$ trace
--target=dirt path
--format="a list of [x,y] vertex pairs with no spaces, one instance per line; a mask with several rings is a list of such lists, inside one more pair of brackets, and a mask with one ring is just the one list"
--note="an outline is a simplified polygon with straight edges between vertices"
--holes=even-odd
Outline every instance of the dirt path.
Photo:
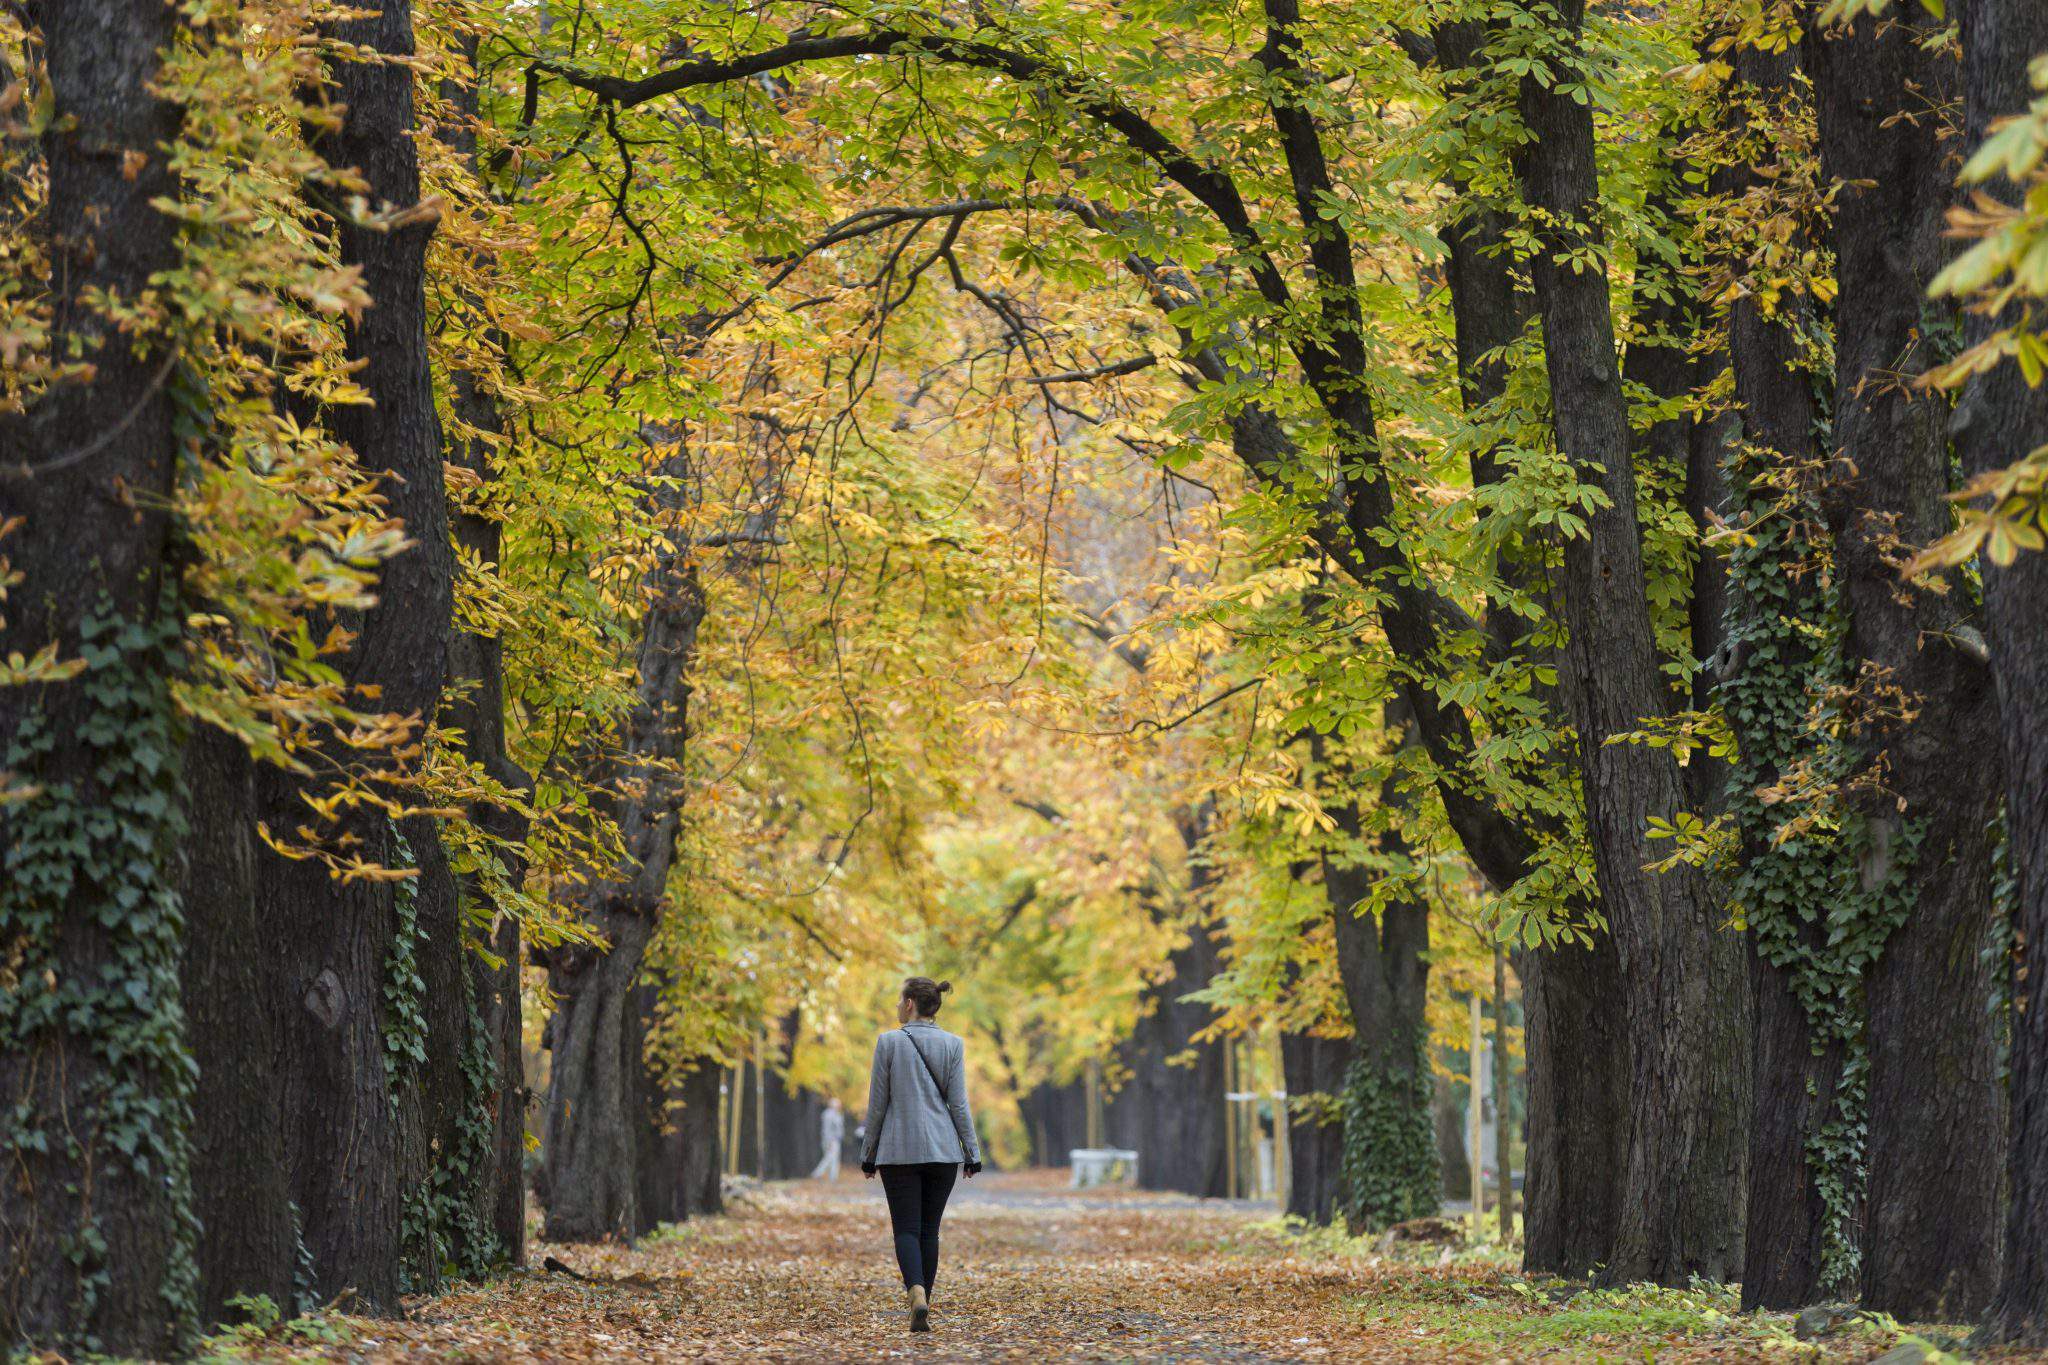
[[327,1317],[219,1344],[239,1357],[361,1360],[1153,1361],[1198,1362],[1498,1360],[1869,1360],[1896,1344],[1896,1333],[1869,1328],[1815,1347],[1792,1343],[1789,1321],[1732,1317],[1732,1296],[1655,1290],[1562,1299],[1520,1283],[1499,1259],[1430,1252],[1412,1261],[1288,1235],[1272,1227],[1270,1210],[1122,1191],[1075,1196],[1049,1175],[989,1176],[960,1188],[946,1222],[932,1334],[910,1336],[895,1277],[880,1189],[852,1173],[835,1187],[798,1183],[760,1187],[736,1200],[732,1212],[644,1239],[637,1248],[535,1246],[533,1266],[552,1256],[590,1279],[537,1270],[415,1303],[405,1323]]

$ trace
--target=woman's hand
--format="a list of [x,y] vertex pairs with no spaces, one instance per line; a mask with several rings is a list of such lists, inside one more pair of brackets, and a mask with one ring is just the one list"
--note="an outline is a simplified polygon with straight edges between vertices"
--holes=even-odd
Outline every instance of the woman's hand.
[[861,1169],[865,1178],[870,1179],[876,1178],[877,1172],[876,1162],[868,1161],[861,1162]]
[[965,1163],[963,1169],[965,1178],[971,1179],[982,1171],[982,1163],[975,1161]]

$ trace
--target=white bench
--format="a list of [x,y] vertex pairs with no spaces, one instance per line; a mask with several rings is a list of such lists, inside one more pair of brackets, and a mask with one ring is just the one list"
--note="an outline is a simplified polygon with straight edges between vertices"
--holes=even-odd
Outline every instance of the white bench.
[[1136,1185],[1139,1153],[1133,1150],[1102,1148],[1100,1149],[1070,1149],[1071,1187],[1085,1188],[1118,1181]]

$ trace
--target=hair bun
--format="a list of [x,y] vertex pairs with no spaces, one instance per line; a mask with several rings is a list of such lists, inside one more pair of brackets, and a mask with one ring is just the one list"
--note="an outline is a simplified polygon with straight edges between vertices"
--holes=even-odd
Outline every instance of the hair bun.
[[942,994],[951,992],[952,984],[949,980],[945,981],[940,981],[937,985],[938,991]]

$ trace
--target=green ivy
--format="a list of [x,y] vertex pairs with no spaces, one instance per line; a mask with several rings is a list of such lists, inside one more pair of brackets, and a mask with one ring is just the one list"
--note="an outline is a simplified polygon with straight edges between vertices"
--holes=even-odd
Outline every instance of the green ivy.
[[[424,1011],[425,984],[418,967],[417,877],[395,882],[396,925],[384,966],[384,1039],[388,1084],[395,1104],[416,1067],[427,1061],[428,1024]],[[406,838],[394,828],[393,835],[397,855],[394,868],[417,870],[417,860]]]
[[1984,950],[1991,965],[1992,994],[1989,1007],[1994,1017],[1994,1034],[1997,1050],[1997,1078],[2001,1089],[2010,1084],[2012,1034],[2019,983],[2017,979],[2020,939],[2017,922],[2019,899],[2017,868],[2011,850],[2007,812],[2002,801],[1994,825],[1993,875],[1991,884],[1992,914]]
[[303,1239],[304,1221],[302,1213],[296,1201],[291,1199],[288,1204],[292,1220],[294,1243],[293,1301],[296,1312],[301,1315],[313,1313],[320,1309],[322,1301],[319,1291],[317,1268],[310,1248]]
[[464,970],[465,1032],[461,1066],[465,1088],[454,1149],[444,1154],[437,1171],[446,1174],[448,1187],[445,1219],[451,1233],[448,1272],[455,1277],[475,1279],[487,1274],[505,1261],[509,1251],[498,1243],[490,1219],[483,1180],[491,1168],[496,1140],[496,1101],[499,1085],[498,1058],[481,1009],[474,971]]
[[[1864,1176],[1866,1127],[1865,974],[1907,913],[1903,885],[1924,833],[1911,821],[1892,834],[1885,877],[1868,886],[1858,872],[1871,848],[1868,822],[1837,795],[1857,758],[1840,740],[1839,700],[1851,674],[1845,659],[1843,615],[1826,573],[1829,545],[1817,510],[1792,471],[1775,468],[1770,452],[1737,441],[1728,461],[1732,521],[1745,531],[1729,558],[1728,668],[1717,689],[1738,744],[1727,787],[1727,813],[1739,836],[1737,864],[1728,870],[1731,897],[1760,957],[1783,972],[1806,1020],[1815,1049],[1839,1048],[1844,1060],[1827,1121],[1806,1139],[1805,1156],[1825,1211],[1819,1282],[1825,1293],[1853,1293],[1861,1264],[1855,1232]],[[1767,799],[1763,792],[1803,769],[1799,800]]]
[[[494,1046],[485,1026],[473,974],[465,961],[461,975],[465,1009],[460,1063],[463,1091],[453,1147],[435,1147],[424,1176],[405,1191],[401,1213],[401,1289],[409,1293],[428,1292],[447,1278],[479,1278],[504,1262],[506,1252],[496,1241],[480,1188],[493,1157],[498,1069]],[[424,1009],[424,982],[418,967],[419,934],[416,878],[396,883],[396,933],[385,964],[385,1050],[393,1105],[404,1111],[404,1099],[428,1053],[429,1028]],[[393,827],[398,867],[417,868],[417,859],[406,838]]]
[[1442,1204],[1441,1171],[1435,1146],[1428,1065],[1419,1036],[1413,1042],[1413,1063],[1404,1074],[1378,1065],[1362,1051],[1348,1067],[1340,1108],[1344,1127],[1340,1199],[1347,1226],[1354,1233],[1383,1229],[1397,1223],[1438,1213]]
[[[83,707],[61,721],[65,749],[90,753],[90,777],[81,788],[48,768],[59,741],[58,725],[33,699],[5,757],[5,768],[37,787],[8,809],[4,875],[0,885],[0,1053],[56,1064],[53,1049],[92,1057],[96,1064],[68,1082],[68,1113],[40,1104],[32,1081],[0,1115],[0,1155],[13,1182],[57,1171],[127,1170],[142,1188],[163,1190],[169,1244],[160,1291],[173,1340],[187,1342],[196,1324],[197,1228],[190,1187],[190,1144],[196,1068],[187,1046],[180,977],[184,911],[173,875],[184,826],[177,791],[182,739],[170,690],[178,618],[167,602],[151,622],[126,621],[106,605],[81,622],[79,652],[86,669],[65,688]],[[66,1314],[73,1338],[37,1344],[89,1353],[101,1348],[93,1328],[119,1247],[87,1190],[72,1187],[81,1212],[66,1250],[77,1276]]]

